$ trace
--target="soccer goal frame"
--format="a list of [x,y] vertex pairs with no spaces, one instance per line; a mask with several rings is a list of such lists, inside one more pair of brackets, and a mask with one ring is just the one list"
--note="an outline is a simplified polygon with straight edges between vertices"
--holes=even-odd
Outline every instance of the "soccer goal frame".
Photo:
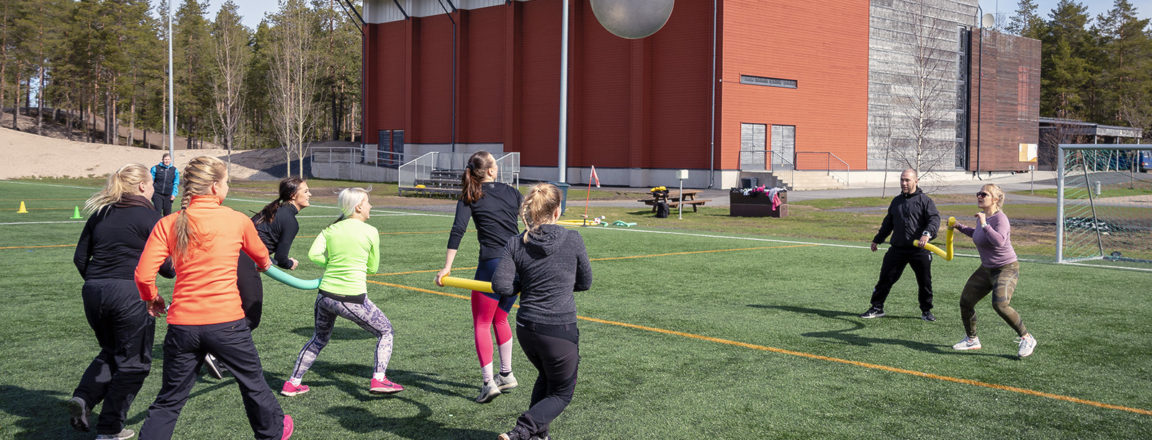
[[[1092,182],[1100,185],[1099,181],[1091,182],[1089,173],[1107,172],[1112,173],[1123,172],[1131,174],[1134,180],[1141,167],[1141,151],[1152,151],[1152,144],[1059,144],[1057,150],[1057,216],[1056,263],[1071,263],[1088,260],[1104,260],[1137,261],[1143,263],[1152,263],[1152,260],[1126,258],[1107,254],[1105,248],[1105,238],[1109,233],[1109,226],[1098,214],[1098,195],[1094,195]],[[1077,187],[1083,186],[1087,195],[1087,207],[1080,207],[1089,218],[1081,219],[1079,229],[1088,230],[1080,237],[1080,245],[1094,246],[1098,251],[1091,255],[1080,255],[1070,257],[1064,253],[1068,238],[1066,219],[1066,209],[1069,201],[1066,197],[1069,173],[1083,173],[1079,175],[1072,175],[1076,179],[1083,178],[1083,183],[1076,183]],[[1100,161],[1099,154],[1107,151],[1130,152],[1134,153],[1126,156],[1118,155],[1106,155],[1104,161]],[[1072,158],[1073,169],[1069,169],[1070,159],[1069,154],[1075,152],[1092,152],[1091,163],[1084,153]],[[1078,198],[1072,200],[1080,201],[1085,199]],[[1091,244],[1084,243],[1095,241]]]

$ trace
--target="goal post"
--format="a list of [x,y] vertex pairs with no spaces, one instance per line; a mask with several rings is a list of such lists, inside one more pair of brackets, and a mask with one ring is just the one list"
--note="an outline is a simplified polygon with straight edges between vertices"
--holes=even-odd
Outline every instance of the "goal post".
[[1057,152],[1057,213],[1056,262],[1064,263],[1092,260],[1124,261],[1140,264],[1152,264],[1152,175],[1145,169],[1148,159],[1152,158],[1152,144],[1059,144]]

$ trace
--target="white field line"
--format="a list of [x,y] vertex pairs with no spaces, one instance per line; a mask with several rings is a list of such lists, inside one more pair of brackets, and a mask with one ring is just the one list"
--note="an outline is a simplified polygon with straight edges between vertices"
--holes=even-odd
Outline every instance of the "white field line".
[[46,224],[58,224],[71,223],[82,224],[86,222],[86,220],[72,220],[70,221],[46,221],[24,222],[10,222],[0,223],[0,225],[23,225]]

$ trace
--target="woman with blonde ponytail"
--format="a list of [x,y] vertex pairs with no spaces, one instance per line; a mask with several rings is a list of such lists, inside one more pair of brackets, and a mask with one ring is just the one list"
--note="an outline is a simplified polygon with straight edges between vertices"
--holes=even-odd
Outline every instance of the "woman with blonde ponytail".
[[[155,322],[138,296],[133,280],[133,273],[151,230],[161,217],[149,200],[153,192],[153,183],[147,168],[138,164],[127,164],[108,176],[106,186],[86,202],[85,209],[90,215],[84,227],[74,253],[74,263],[84,281],[82,296],[86,317],[95,334],[101,350],[86,369],[68,404],[71,413],[70,425],[80,431],[90,431],[89,412],[104,401],[96,427],[98,438],[129,438],[135,431],[124,427],[126,415],[137,393],[150,371]],[[166,264],[159,269],[162,276],[173,277],[171,264]]]
[[[257,439],[288,439],[293,431],[293,419],[283,412],[274,394],[265,381],[261,364],[243,311],[237,285],[237,264],[239,252],[247,254],[262,271],[273,263],[252,222],[245,215],[221,205],[229,193],[227,166],[217,158],[202,156],[191,160],[183,171],[181,211],[160,220],[153,229],[135,271],[135,278],[140,298],[146,302],[153,317],[167,313],[168,330],[164,343],[164,379],[155,402],[151,405],[141,431],[141,439],[168,439],[172,437],[178,416],[195,382],[195,371],[205,354],[211,354],[228,364],[239,386],[250,425]],[[171,255],[177,275],[170,308],[166,308],[164,298],[158,294],[154,276],[162,261]]]
[[[467,229],[470,218],[475,221],[479,245],[479,260],[474,276],[476,280],[489,281],[499,261],[499,256],[508,240],[518,234],[517,215],[523,197],[517,189],[495,181],[499,171],[491,153],[480,151],[470,155],[462,181],[464,188],[456,206],[455,217],[447,247],[445,265],[436,275],[435,283],[442,286],[442,277],[449,275],[462,238]],[[475,346],[481,367],[482,383],[481,390],[475,401],[485,403],[519,385],[511,369],[512,345],[512,333],[508,321],[508,314],[515,302],[515,297],[505,297],[472,290],[471,299]],[[493,327],[495,331],[500,363],[499,375],[493,375]]]
[[550,424],[569,404],[574,394],[579,358],[579,340],[574,292],[588,290],[592,282],[590,263],[582,238],[578,232],[557,225],[556,220],[561,216],[561,192],[552,184],[538,184],[531,189],[523,204],[521,216],[528,229],[517,239],[508,241],[503,250],[498,267],[492,277],[493,290],[500,295],[513,298],[519,291],[520,307],[516,318],[517,337],[526,356],[539,372],[531,397],[530,408],[519,417],[514,428],[499,437],[504,440],[547,439]]

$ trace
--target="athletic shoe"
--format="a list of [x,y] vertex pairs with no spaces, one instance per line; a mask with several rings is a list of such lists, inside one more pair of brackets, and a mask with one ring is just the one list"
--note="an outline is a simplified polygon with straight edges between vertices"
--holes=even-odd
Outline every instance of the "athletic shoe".
[[978,337],[965,337],[963,340],[952,346],[953,349],[958,350],[972,350],[981,349],[982,347]]
[[865,312],[859,316],[862,318],[869,319],[881,317],[885,316],[885,312],[881,308],[871,307]]
[[501,391],[494,381],[487,381],[482,387],[479,394],[474,400],[478,403],[488,403],[501,394]]
[[922,319],[925,321],[932,322],[936,322],[936,318],[930,311],[926,311],[922,313]]
[[283,420],[282,440],[288,440],[292,435],[294,431],[294,422],[293,418],[289,415],[285,414]]
[[400,385],[390,381],[386,377],[382,380],[371,379],[369,392],[377,394],[388,394],[397,393],[405,389]]
[[113,434],[102,434],[97,436],[95,440],[124,440],[129,439],[135,436],[135,432],[130,429],[123,429],[119,433]]
[[498,440],[532,440],[532,437],[525,434],[521,434],[521,432],[515,429],[506,433],[503,433],[498,436]]
[[519,385],[513,373],[509,372],[508,376],[503,376],[499,374],[494,378],[495,383],[500,391],[503,392],[516,388]]
[[289,396],[290,397],[306,393],[306,392],[311,391],[309,387],[303,384],[299,385],[293,385],[290,381],[286,381],[284,384],[280,393],[285,396]]
[[1018,356],[1022,358],[1031,355],[1037,343],[1036,339],[1029,333],[1023,337],[1018,339],[1019,345]]
[[90,409],[87,406],[85,401],[79,397],[73,397],[66,402],[66,404],[70,413],[70,424],[75,430],[83,432],[88,432],[90,429],[88,418]]
[[210,354],[206,354],[203,360],[203,364],[207,374],[213,378],[218,380],[223,378],[222,370],[215,357]]

